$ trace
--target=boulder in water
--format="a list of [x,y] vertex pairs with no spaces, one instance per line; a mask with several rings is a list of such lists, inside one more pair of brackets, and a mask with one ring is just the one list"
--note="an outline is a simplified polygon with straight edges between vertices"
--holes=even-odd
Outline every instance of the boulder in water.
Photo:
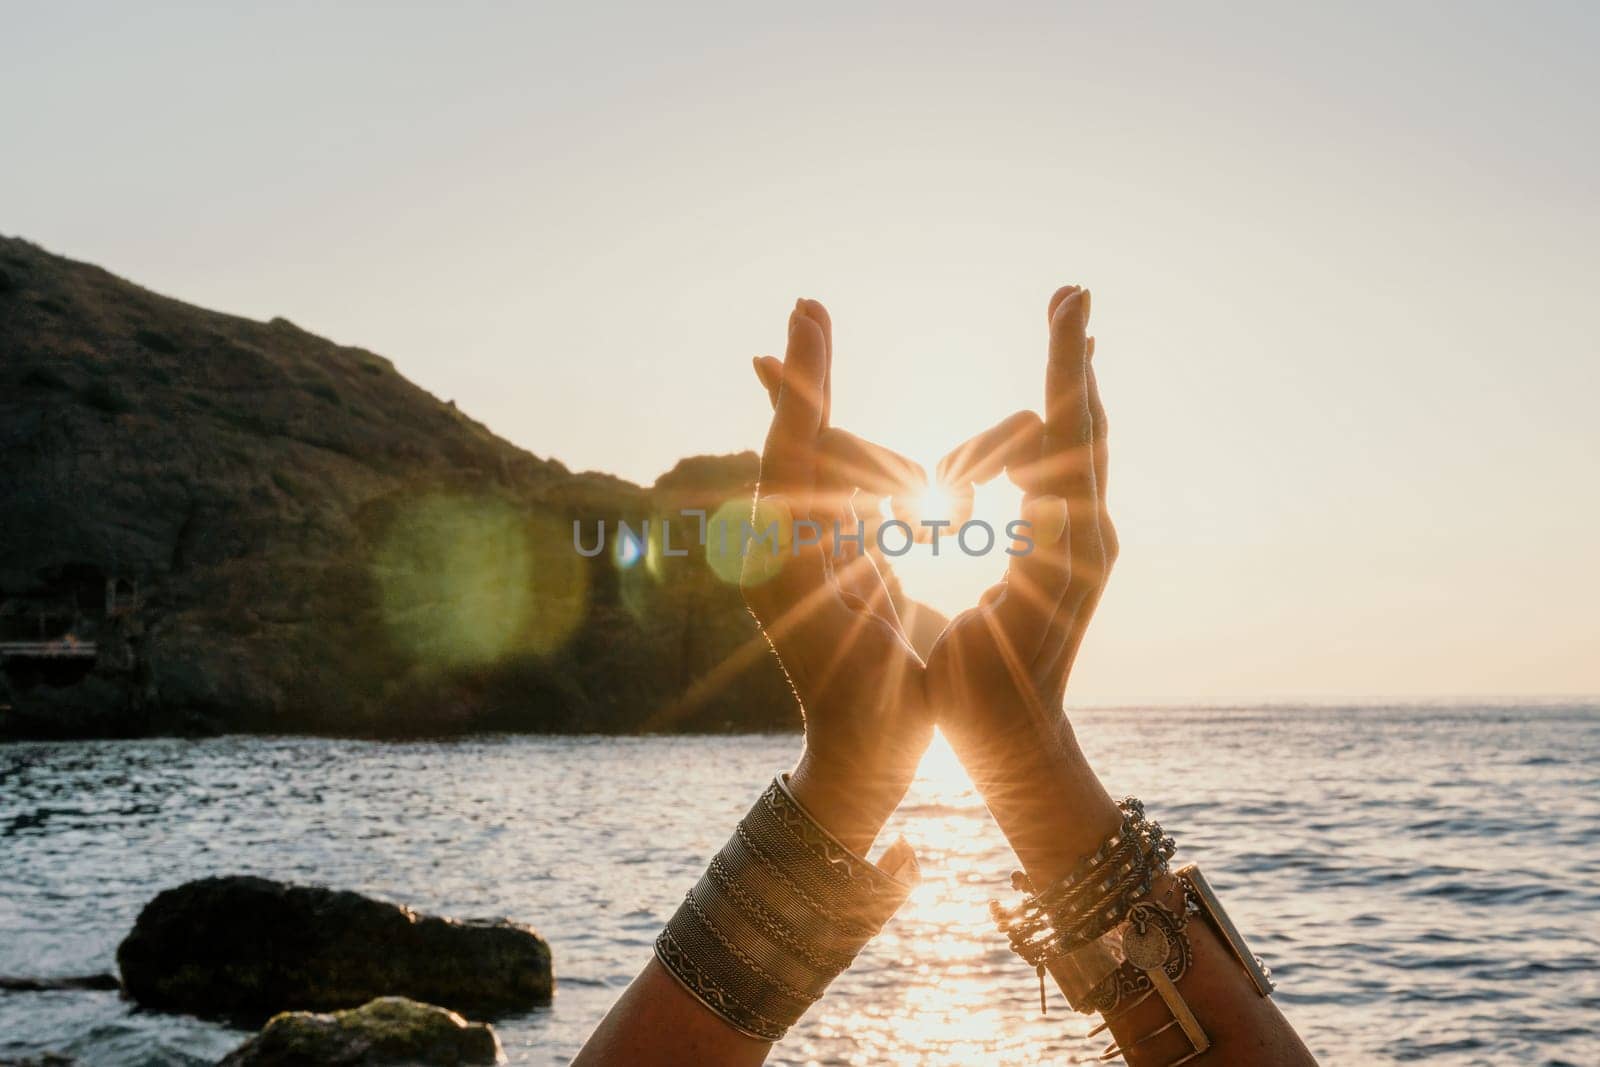
[[392,1065],[436,1065],[444,1067],[505,1062],[501,1046],[491,1026],[468,1021],[453,1011],[401,997],[384,997],[358,1008],[330,1014],[291,1011],[274,1016],[259,1034],[223,1059],[218,1067],[388,1067]]
[[351,892],[291,885],[255,877],[232,876],[201,879],[160,893],[144,908],[117,954],[126,993],[145,1007],[259,1021],[281,1011],[350,1009],[379,997],[404,996],[476,1015],[492,1015],[550,1002],[554,983],[549,945],[531,928],[504,920],[462,921],[427,915]]

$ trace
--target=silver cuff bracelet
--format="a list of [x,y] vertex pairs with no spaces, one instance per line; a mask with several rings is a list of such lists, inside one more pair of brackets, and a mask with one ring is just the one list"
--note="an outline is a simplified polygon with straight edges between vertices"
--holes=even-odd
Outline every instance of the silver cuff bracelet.
[[899,908],[919,879],[915,858],[902,840],[889,848],[878,867],[849,851],[811,817],[790,791],[785,774],[772,782],[715,857],[655,941],[655,954],[667,971],[704,1005],[741,1033],[771,1042],[780,1039]]

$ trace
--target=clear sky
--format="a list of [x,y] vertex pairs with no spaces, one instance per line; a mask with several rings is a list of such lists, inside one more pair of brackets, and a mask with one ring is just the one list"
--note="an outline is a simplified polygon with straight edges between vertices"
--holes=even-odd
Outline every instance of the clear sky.
[[437,10],[211,3],[149,12],[130,5],[2,4],[0,228],[197,304],[262,318],[281,314],[318,333],[390,355],[402,372],[534,453],[648,482],[683,455],[757,447],[767,416],[748,358],[777,348],[796,295],[827,301],[837,326],[836,421],[925,459],[1015,409],[1039,404],[1047,295],[1068,281],[1093,287],[1098,370],[1113,424],[1113,504],[1125,547],[1069,699],[1095,702],[1600,693],[1600,429],[1594,292],[1600,284],[1600,7],[1582,4],[1375,4],[1352,10],[1038,5],[728,6],[437,5]]

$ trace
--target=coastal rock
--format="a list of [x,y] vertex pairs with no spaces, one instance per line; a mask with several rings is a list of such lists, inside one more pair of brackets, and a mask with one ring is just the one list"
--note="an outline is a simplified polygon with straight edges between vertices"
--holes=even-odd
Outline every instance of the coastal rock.
[[[367,350],[326,341],[281,318],[262,323],[186,305],[21,240],[0,237],[0,455],[0,738],[122,736],[260,731],[371,736],[443,735],[477,731],[592,732],[767,730],[799,727],[797,705],[733,585],[713,573],[679,506],[715,507],[749,493],[758,465],[754,453],[690,460],[649,488],[600,473],[577,473],[517,448],[401,376],[390,361]],[[653,543],[665,518],[677,523],[671,554],[618,555],[615,524],[652,522]],[[612,536],[592,559],[572,547],[574,521],[591,543],[601,521]]]
[[386,1067],[393,1065],[437,1065],[443,1067],[504,1062],[503,1052],[493,1029],[486,1024],[469,1022],[455,1012],[401,997],[384,997],[357,1008],[329,1014],[290,1011],[273,1017],[260,1033],[220,1061],[219,1067]]
[[255,877],[218,877],[194,881],[158,894],[143,910],[117,954],[125,992],[144,1007],[218,1017],[262,1019],[281,1011],[348,1009],[385,996],[404,996],[476,1015],[494,1015],[550,1002],[554,984],[549,946],[533,929],[506,921],[460,921],[427,915],[347,891],[290,885]]

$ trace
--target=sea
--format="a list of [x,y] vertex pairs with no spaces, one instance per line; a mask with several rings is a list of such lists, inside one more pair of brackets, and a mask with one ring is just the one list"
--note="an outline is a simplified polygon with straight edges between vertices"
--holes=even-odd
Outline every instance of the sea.
[[[1198,862],[1254,950],[1273,967],[1281,1007],[1323,1064],[1600,1065],[1600,705],[1528,704],[1081,710],[1072,714],[1085,750],[1113,793],[1136,793],[1178,841],[1180,861]],[[765,783],[796,760],[796,735],[625,738],[492,736],[405,743],[253,736],[0,745],[0,975],[63,976],[114,970],[114,950],[151,896],[194,877],[241,873],[346,888],[449,916],[508,918],[535,926],[553,945],[558,990],[551,1006],[493,1020],[511,1064],[565,1064],[649,955],[656,932]],[[900,833],[918,850],[924,880],[902,911],[771,1054],[776,1064],[1017,1064],[1094,1062],[1103,1044],[1057,995],[1041,1016],[1036,978],[989,926],[987,900],[1005,895],[1014,860],[979,799],[940,740],[883,840]],[[213,1021],[141,1010],[112,991],[0,992],[0,1062],[54,1054],[89,1066],[212,1064],[251,1035]]]

